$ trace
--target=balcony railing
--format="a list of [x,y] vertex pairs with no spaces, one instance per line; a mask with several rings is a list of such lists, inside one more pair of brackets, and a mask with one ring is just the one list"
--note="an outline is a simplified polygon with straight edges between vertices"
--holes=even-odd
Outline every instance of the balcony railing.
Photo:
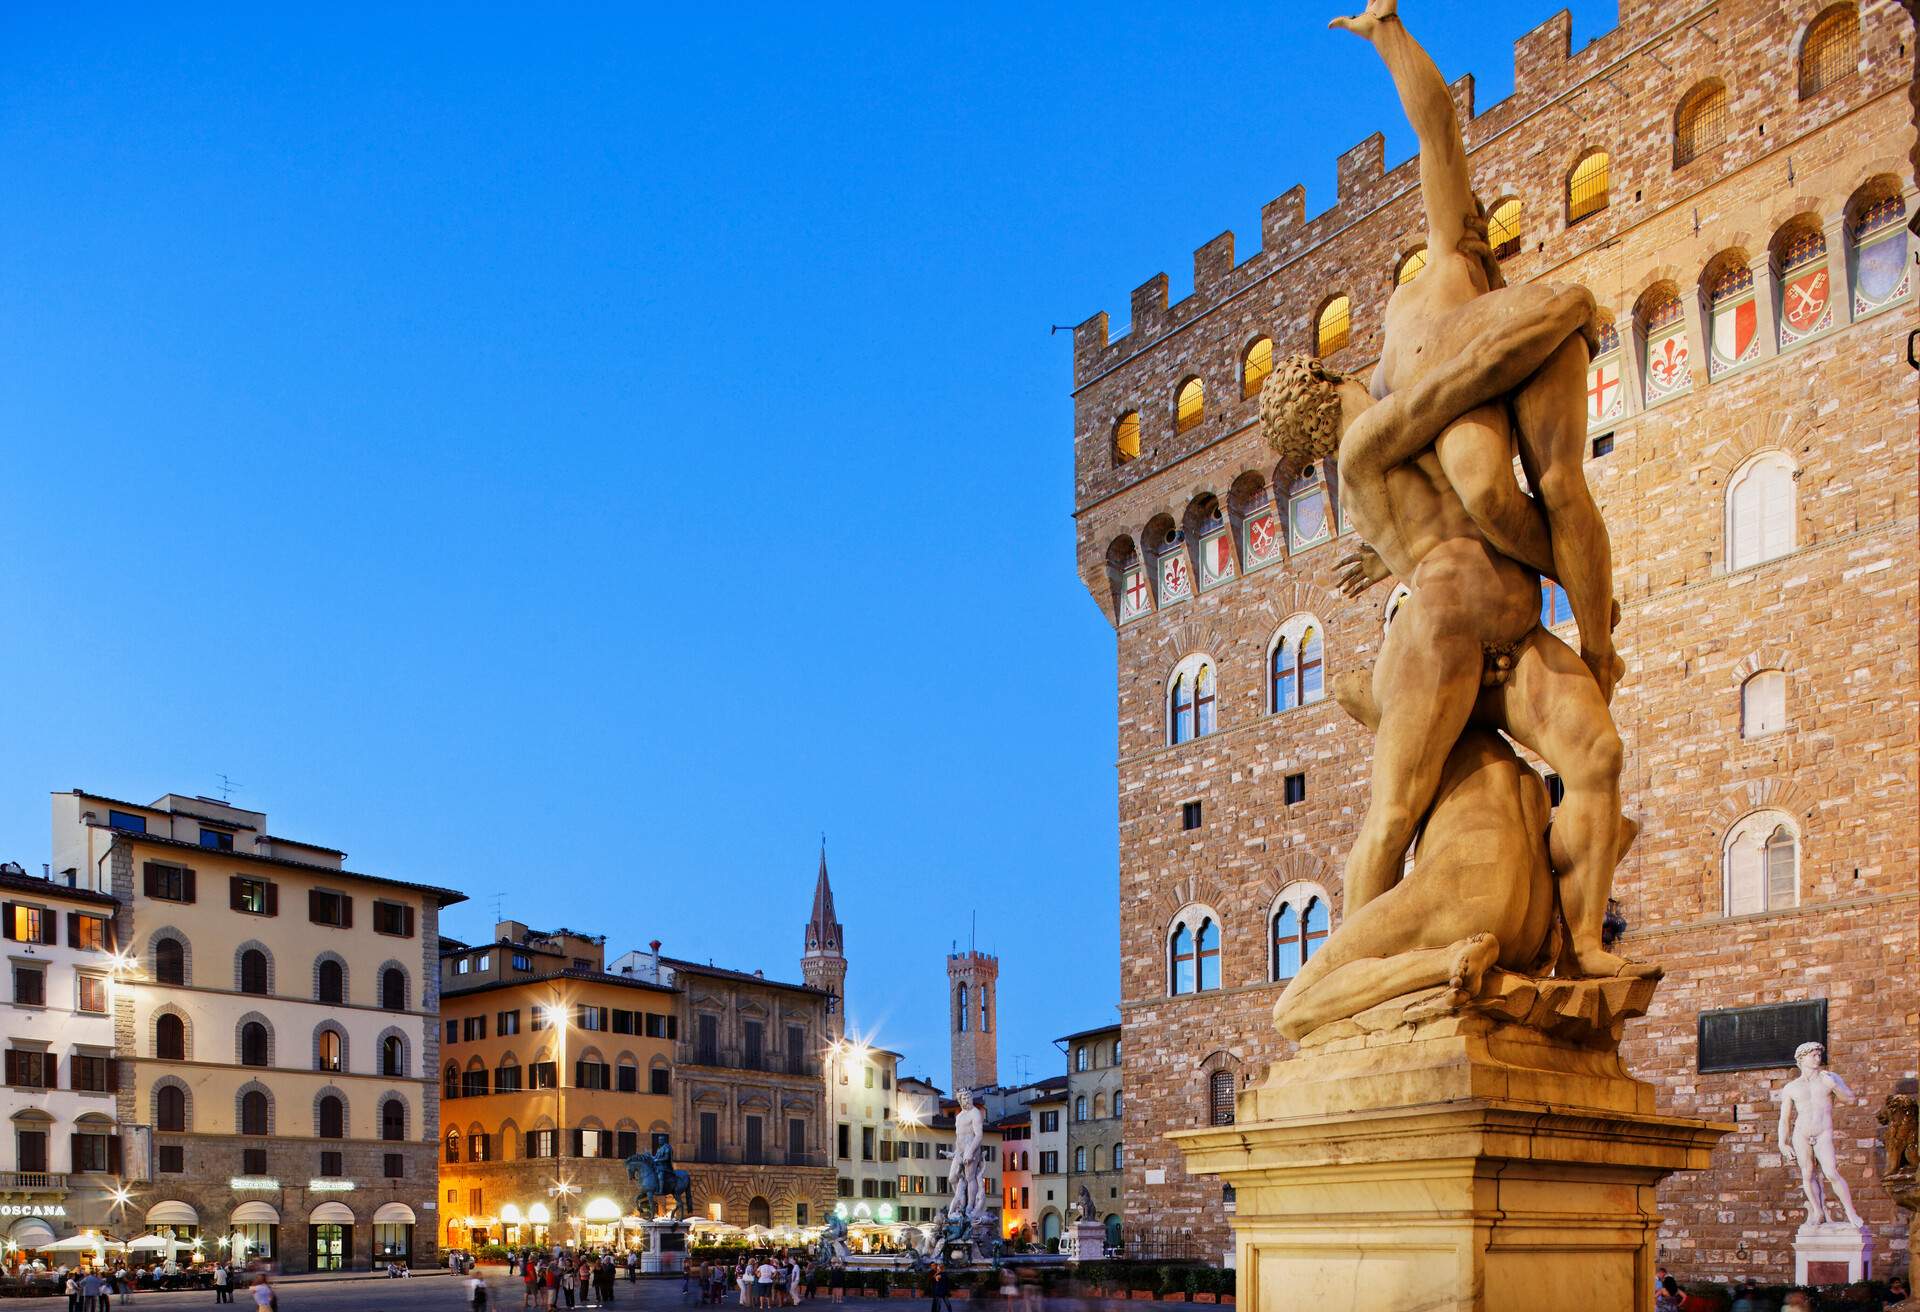
[[68,1176],[63,1173],[33,1172],[17,1172],[0,1172],[0,1190],[64,1190],[68,1188]]
[[771,1049],[753,1053],[740,1048],[682,1043],[679,1047],[676,1060],[679,1064],[815,1078],[821,1075],[821,1067],[819,1061],[803,1054],[793,1055]]
[[824,1154],[796,1153],[771,1149],[753,1151],[740,1147],[721,1145],[714,1146],[696,1145],[691,1152],[680,1155],[677,1160],[684,1164],[820,1167],[826,1165]]

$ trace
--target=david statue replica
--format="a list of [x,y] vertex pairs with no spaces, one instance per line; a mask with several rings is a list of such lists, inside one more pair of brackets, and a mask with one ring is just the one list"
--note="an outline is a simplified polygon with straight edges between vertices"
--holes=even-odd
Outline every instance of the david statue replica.
[[[1302,356],[1277,363],[1260,396],[1263,434],[1289,471],[1334,462],[1344,517],[1363,545],[1340,563],[1338,587],[1351,598],[1392,577],[1408,587],[1372,667],[1334,680],[1335,699],[1374,741],[1369,796],[1343,869],[1341,922],[1274,1003],[1275,1028],[1301,1048],[1240,1097],[1233,1129],[1180,1132],[1189,1170],[1220,1173],[1236,1186],[1241,1303],[1349,1309],[1483,1309],[1515,1296],[1539,1311],[1648,1308],[1656,1232],[1652,1186],[1673,1170],[1698,1168],[1727,1126],[1655,1115],[1653,1089],[1627,1075],[1617,1053],[1625,1022],[1646,1012],[1661,972],[1611,950],[1601,933],[1615,868],[1637,833],[1621,806],[1622,745],[1609,706],[1622,675],[1607,525],[1584,479],[1586,370],[1598,327],[1593,297],[1581,286],[1505,285],[1470,180],[1465,145],[1444,78],[1399,20],[1396,0],[1372,0],[1364,13],[1332,24],[1373,44],[1415,129],[1428,265],[1388,299],[1379,361],[1366,380]],[[1564,587],[1579,631],[1577,649],[1540,625],[1542,578]],[[1565,786],[1557,809],[1515,745],[1535,753]]]
[[[1858,1100],[1844,1081],[1825,1066],[1825,1048],[1819,1041],[1800,1044],[1794,1055],[1799,1074],[1773,1092],[1780,1108],[1777,1131],[1778,1146],[1785,1165],[1796,1172],[1806,1206],[1805,1217],[1795,1239],[1797,1283],[1844,1283],[1871,1278],[1871,1233],[1855,1207],[1850,1190],[1837,1165],[1834,1140],[1833,1100],[1851,1103]],[[1827,1188],[1831,1190],[1844,1215],[1844,1221],[1829,1216]]]

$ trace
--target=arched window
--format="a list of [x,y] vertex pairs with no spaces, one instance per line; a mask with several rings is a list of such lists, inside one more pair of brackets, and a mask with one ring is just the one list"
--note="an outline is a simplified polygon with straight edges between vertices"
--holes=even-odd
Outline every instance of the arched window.
[[186,1060],[185,1027],[181,1017],[171,1013],[162,1013],[155,1021],[155,1055],[159,1060]]
[[1169,741],[1177,745],[1212,733],[1216,725],[1216,692],[1214,671],[1211,661],[1204,657],[1187,657],[1176,670],[1169,690]]
[[457,1164],[460,1159],[460,1132],[456,1129],[451,1129],[446,1133],[444,1156],[445,1161],[450,1164]]
[[967,1032],[970,1027],[970,998],[968,985],[963,982],[958,985],[958,992],[957,997],[958,1027],[961,1032]]
[[1092,1116],[1096,1119],[1103,1119],[1107,1116],[1105,1095],[1101,1093],[1095,1093],[1093,1100]]
[[1138,412],[1128,412],[1120,417],[1114,428],[1112,442],[1114,463],[1119,466],[1137,458],[1141,450],[1141,438],[1140,419]]
[[1351,314],[1350,298],[1343,293],[1328,301],[1317,316],[1315,331],[1315,355],[1322,357],[1331,355],[1350,344]]
[[269,1105],[266,1093],[254,1088],[244,1093],[241,1099],[240,1133],[252,1136],[266,1136],[269,1132]]
[[1116,1090],[1113,1096],[1112,1105],[1112,1116],[1117,1119],[1123,1116],[1124,1092]]
[[988,988],[983,985],[978,991],[980,1033],[991,1033],[990,994]]
[[262,1067],[268,1065],[269,1053],[269,1035],[266,1025],[257,1021],[250,1021],[243,1024],[240,1031],[240,1063],[247,1066]]
[[1323,894],[1314,891],[1285,894],[1272,918],[1272,978],[1276,981],[1290,980],[1324,943],[1330,931],[1328,904]]
[[1111,1150],[1111,1168],[1117,1171],[1124,1169],[1124,1143],[1115,1143]]
[[1198,988],[1202,991],[1220,988],[1220,934],[1218,926],[1210,918],[1202,920],[1195,933],[1195,944],[1198,972]]
[[1400,261],[1395,272],[1394,279],[1396,286],[1408,284],[1421,273],[1428,263],[1428,250],[1422,244],[1406,254]]
[[154,968],[156,982],[163,984],[185,985],[185,962],[184,945],[176,938],[163,938],[156,943],[154,949]]
[[343,1046],[341,1033],[333,1030],[323,1030],[317,1035],[316,1058],[316,1070],[340,1072],[343,1068]]
[[1209,1123],[1216,1125],[1233,1125],[1235,1118],[1235,1078],[1231,1070],[1218,1070],[1209,1075],[1207,1112]]
[[1079,1172],[1085,1172],[1087,1168],[1087,1150],[1083,1145],[1073,1150],[1074,1171]]
[[1075,1098],[1074,1111],[1074,1121],[1079,1122],[1084,1122],[1088,1120],[1088,1101],[1084,1094]]
[[394,1077],[402,1077],[406,1076],[405,1065],[404,1044],[399,1036],[389,1034],[380,1041],[380,1073],[385,1076]]
[[765,1196],[755,1195],[750,1198],[748,1206],[748,1215],[749,1225],[770,1228],[772,1222],[770,1204]]
[[382,971],[380,979],[380,1004],[383,1009],[391,1011],[405,1011],[407,1004],[407,983],[405,973],[397,967],[390,967]]
[[1192,931],[1182,922],[1176,926],[1170,941],[1170,992],[1176,995],[1195,991],[1195,965]]
[[1523,203],[1519,198],[1509,198],[1496,205],[1488,216],[1488,240],[1496,259],[1504,260],[1519,252],[1523,243],[1522,221]]
[[406,1111],[404,1102],[398,1098],[390,1097],[384,1101],[381,1107],[380,1126],[380,1137],[387,1141],[403,1141],[406,1136]]
[[1554,581],[1543,577],[1540,581],[1542,598],[1540,620],[1543,627],[1550,627],[1571,621],[1572,616],[1570,601],[1564,588]]
[[340,1139],[345,1137],[345,1124],[344,1105],[339,1097],[329,1094],[320,1097],[317,1113],[317,1137],[324,1139]]
[[1761,811],[1745,817],[1730,831],[1724,846],[1727,915],[1739,915],[1790,908],[1798,905],[1798,834],[1791,817],[1779,811]]
[[1403,584],[1398,584],[1390,595],[1383,613],[1383,633],[1390,627],[1395,617],[1410,595],[1410,590]]
[[318,963],[316,975],[316,992],[319,1002],[342,1003],[346,1002],[344,969],[339,961],[331,959],[324,959]]
[[1715,80],[1699,84],[1683,98],[1676,112],[1674,132],[1674,168],[1679,169],[1706,152],[1723,144],[1728,134],[1727,96],[1724,85]]
[[240,991],[251,994],[264,995],[268,993],[268,966],[266,954],[258,949],[247,949],[241,953],[239,973]]
[[1741,686],[1741,736],[1749,740],[1777,732],[1786,726],[1786,682],[1784,673],[1779,670],[1762,670],[1750,676]]
[[1320,625],[1312,616],[1295,618],[1282,626],[1272,648],[1269,660],[1270,712],[1290,710],[1321,700],[1325,696],[1323,642]]
[[156,1090],[155,1101],[156,1129],[165,1132],[184,1132],[187,1128],[187,1106],[185,1090],[176,1085],[163,1085]]
[[1579,161],[1569,176],[1567,187],[1567,222],[1570,226],[1606,209],[1609,204],[1609,155],[1603,151],[1592,151]]
[[1739,569],[1783,556],[1795,549],[1795,515],[1792,465],[1782,452],[1764,452],[1743,464],[1730,481],[1727,496],[1727,557],[1729,569]]
[[1853,74],[1859,64],[1859,26],[1857,10],[1851,3],[1832,6],[1818,15],[1808,27],[1802,43],[1799,67],[1799,95],[1803,99],[1817,95]]
[[1183,382],[1177,392],[1175,415],[1175,434],[1185,433],[1200,424],[1204,417],[1204,391],[1202,381],[1197,377],[1192,377]]
[[1202,906],[1190,905],[1176,918],[1168,939],[1168,990],[1174,995],[1220,988],[1221,928],[1214,912]]
[[1265,380],[1270,374],[1273,366],[1273,341],[1269,338],[1262,336],[1249,345],[1242,357],[1242,388],[1243,400],[1257,397]]
[[460,1090],[460,1074],[457,1066],[450,1064],[445,1067],[443,1078],[443,1097],[450,1099],[458,1097]]

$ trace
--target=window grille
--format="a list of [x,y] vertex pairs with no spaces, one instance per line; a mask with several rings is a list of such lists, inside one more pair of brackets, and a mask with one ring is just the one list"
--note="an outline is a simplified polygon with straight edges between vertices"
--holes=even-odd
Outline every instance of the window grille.
[[1233,1125],[1235,1117],[1234,1094],[1234,1077],[1231,1071],[1215,1071],[1210,1077],[1210,1120],[1213,1125]]
[[1192,378],[1183,383],[1177,395],[1175,433],[1184,433],[1198,425],[1204,417],[1204,389],[1200,379]]
[[1341,295],[1336,297],[1323,308],[1318,318],[1316,336],[1316,354],[1323,357],[1330,355],[1346,347],[1350,340],[1351,325],[1349,296]]
[[1828,11],[1810,25],[1802,50],[1799,74],[1799,95],[1804,99],[1819,94],[1848,77],[1856,70],[1859,60],[1859,35],[1857,11],[1852,5],[1842,5]]
[[1609,204],[1609,157],[1606,152],[1597,151],[1588,155],[1580,161],[1570,177],[1568,191],[1568,222],[1570,226],[1606,209]]
[[1258,396],[1265,379],[1271,374],[1273,363],[1273,344],[1270,338],[1261,337],[1248,348],[1243,361],[1243,399],[1250,399]]
[[1725,88],[1717,85],[1710,85],[1690,94],[1680,108],[1676,121],[1674,168],[1680,168],[1726,141],[1729,129]]
[[1140,418],[1137,412],[1129,412],[1121,417],[1115,427],[1113,441],[1113,456],[1116,464],[1123,464],[1137,458],[1140,453]]
[[1521,224],[1523,204],[1517,197],[1502,202],[1495,207],[1488,219],[1488,239],[1496,259],[1504,260],[1520,251],[1522,244]]

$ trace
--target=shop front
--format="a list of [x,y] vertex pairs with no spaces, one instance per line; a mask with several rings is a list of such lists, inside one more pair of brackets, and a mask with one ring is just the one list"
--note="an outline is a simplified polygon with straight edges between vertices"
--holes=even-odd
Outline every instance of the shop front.
[[232,1259],[238,1261],[256,1260],[273,1262],[278,1260],[280,1215],[277,1208],[263,1201],[252,1200],[236,1205],[230,1214],[227,1235],[223,1237],[223,1246]]
[[343,1203],[330,1200],[319,1204],[310,1211],[308,1222],[309,1269],[314,1272],[349,1270],[353,1262],[355,1218],[352,1210]]
[[190,1204],[177,1200],[164,1200],[149,1207],[145,1216],[146,1232],[130,1245],[130,1249],[152,1261],[163,1262],[170,1258],[177,1260],[199,1260],[204,1257],[200,1219],[197,1209]]
[[383,1204],[375,1211],[372,1222],[373,1253],[372,1257],[375,1267],[390,1264],[409,1265],[412,1260],[414,1234],[416,1222],[415,1214],[409,1205],[396,1201]]

